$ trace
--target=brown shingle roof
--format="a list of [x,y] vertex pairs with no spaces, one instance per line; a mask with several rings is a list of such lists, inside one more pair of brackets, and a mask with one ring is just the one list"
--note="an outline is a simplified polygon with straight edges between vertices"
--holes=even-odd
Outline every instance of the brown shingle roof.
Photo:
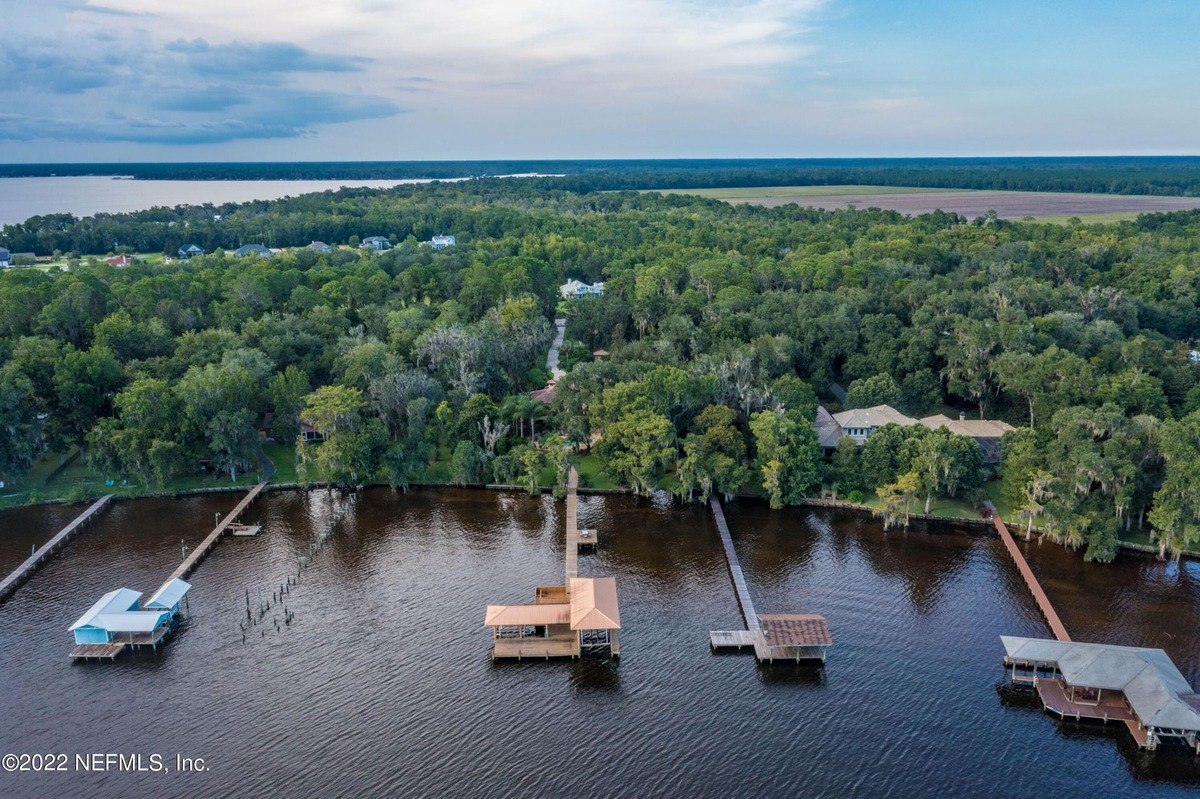
[[832,641],[827,620],[822,616],[815,614],[771,614],[758,616],[759,625],[762,630],[766,644],[773,647],[820,646],[832,646]]

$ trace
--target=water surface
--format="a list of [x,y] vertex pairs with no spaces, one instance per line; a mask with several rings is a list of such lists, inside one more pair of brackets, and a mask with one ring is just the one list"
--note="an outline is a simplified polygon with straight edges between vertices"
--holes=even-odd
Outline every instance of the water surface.
[[[121,585],[151,590],[210,525],[213,515],[235,503],[229,495],[118,503],[0,609],[0,752],[152,752],[204,757],[212,770],[202,774],[0,774],[0,795],[17,797],[184,796],[624,796],[789,795],[845,797],[1194,796],[1200,777],[1195,757],[1168,750],[1142,754],[1122,731],[1056,722],[1004,681],[999,634],[1046,635],[1045,624],[996,538],[962,532],[885,534],[869,516],[817,508],[775,512],[753,503],[729,507],[729,524],[759,611],[818,611],[828,616],[836,642],[826,667],[757,666],[750,655],[712,655],[706,633],[739,625],[740,617],[715,530],[705,509],[613,496],[581,499],[581,524],[601,530],[601,549],[580,559],[581,573],[617,576],[623,626],[621,661],[491,663],[482,619],[487,602],[529,602],[534,586],[562,580],[563,507],[548,497],[464,490],[365,493],[343,497],[325,491],[268,493],[247,514],[265,525],[260,537],[225,539],[195,573],[188,618],[163,652],[123,657],[114,664],[70,665],[67,626],[102,592]],[[1082,566],[1076,554],[1033,544],[1031,555],[1069,629],[1121,643],[1162,643],[1194,681],[1200,664],[1192,631],[1197,620],[1196,563],[1176,568],[1137,558],[1110,568]],[[244,632],[247,599],[269,598],[326,530],[333,532],[281,604]],[[296,621],[275,629],[285,605]],[[1061,587],[1082,579],[1089,593]]]

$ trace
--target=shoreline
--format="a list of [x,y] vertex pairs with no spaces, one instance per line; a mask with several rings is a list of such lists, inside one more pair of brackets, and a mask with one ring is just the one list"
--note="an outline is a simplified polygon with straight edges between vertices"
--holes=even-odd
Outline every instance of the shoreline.
[[[123,495],[117,492],[113,497],[114,501],[122,501],[155,498],[178,498],[198,495],[245,492],[253,488],[253,483],[244,485],[214,486],[172,491],[168,490]],[[523,485],[474,483],[460,485],[452,483],[416,482],[404,488],[392,489],[403,492],[412,489],[434,489],[455,488],[492,491],[511,491],[529,494]],[[910,520],[950,524],[964,524],[985,529],[995,536],[993,522],[977,517],[959,516],[940,516],[922,513],[910,513]],[[791,507],[821,507],[850,510],[875,516],[877,509],[865,504],[817,497],[810,497]],[[264,494],[287,490],[303,490],[331,487],[328,482],[320,481],[306,483],[294,482],[267,483]],[[0,511],[46,505],[66,505],[87,502],[97,498],[91,495],[78,499],[55,498],[3,507]],[[1158,547],[1119,539],[1117,549],[1157,557]],[[577,490],[580,495],[633,495],[630,488],[592,488],[580,486]],[[369,483],[356,487],[355,491],[373,488],[393,488],[385,483]],[[1181,559],[1200,561],[1200,552],[1186,550],[1181,555]],[[762,500],[756,494],[738,494],[738,499]],[[538,494],[553,494],[553,488],[542,486]],[[1039,540],[1047,535],[1034,528]],[[1023,534],[1017,537],[1025,541]]]

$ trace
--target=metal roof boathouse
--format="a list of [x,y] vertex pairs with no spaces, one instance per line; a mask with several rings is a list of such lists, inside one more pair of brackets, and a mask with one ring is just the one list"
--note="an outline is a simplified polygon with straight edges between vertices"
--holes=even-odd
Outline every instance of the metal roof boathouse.
[[128,588],[120,588],[105,594],[68,629],[74,634],[75,645],[70,656],[75,659],[113,659],[127,647],[149,646],[156,648],[171,631],[172,623],[190,586],[182,580],[173,579],[159,589],[145,604],[141,604],[142,593]]
[[1006,636],[1000,636],[1006,651],[1004,662],[1013,682],[1032,685],[1037,691],[1045,709],[1063,718],[1088,719],[1123,722],[1141,749],[1153,750],[1165,739],[1178,739],[1200,754],[1200,697],[1162,649],[1157,649]]

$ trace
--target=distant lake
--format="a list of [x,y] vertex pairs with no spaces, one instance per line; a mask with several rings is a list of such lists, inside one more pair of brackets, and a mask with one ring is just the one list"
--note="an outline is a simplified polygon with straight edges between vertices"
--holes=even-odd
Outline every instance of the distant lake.
[[70,213],[81,217],[103,212],[112,213],[142,210],[160,206],[265,200],[348,187],[390,188],[397,185],[431,182],[424,179],[389,180],[320,180],[174,181],[115,179],[110,176],[0,178],[0,225],[20,223],[32,216],[53,213]]

